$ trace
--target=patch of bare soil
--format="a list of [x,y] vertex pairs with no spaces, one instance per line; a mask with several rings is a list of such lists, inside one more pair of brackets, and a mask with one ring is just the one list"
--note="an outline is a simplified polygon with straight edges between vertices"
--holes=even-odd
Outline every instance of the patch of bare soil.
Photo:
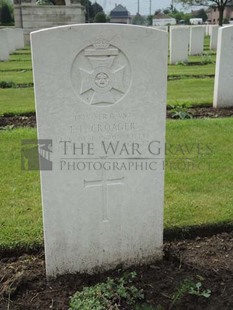
[[0,129],[8,128],[27,127],[36,127],[36,118],[35,113],[31,113],[24,116],[18,115],[11,116],[13,115],[0,116]]
[[[192,117],[193,118],[213,118],[232,117],[233,115],[233,108],[224,108],[218,109],[220,108],[206,107],[194,107],[187,109],[187,113],[189,113]],[[167,118],[174,119],[172,116],[172,110],[167,109]]]
[[[144,289],[146,302],[155,307],[159,305],[163,307],[162,309],[193,309],[197,310],[210,309],[222,310],[233,309],[233,232],[230,232],[202,238],[198,237],[194,240],[185,240],[165,243],[164,250],[164,257],[163,261],[146,266],[130,268],[129,271],[137,271],[136,287]],[[44,255],[42,253],[35,255],[30,255],[26,254],[19,257],[5,257],[0,259],[0,309],[22,310],[37,309],[45,310],[50,309],[68,309],[69,297],[75,292],[82,289],[85,286],[89,286],[105,280],[108,276],[115,277],[121,276],[119,269],[102,274],[93,276],[87,275],[65,275],[49,282],[46,281],[45,272]],[[208,289],[211,290],[211,296],[207,298],[202,296],[193,295],[188,292],[181,294],[175,294],[180,297],[172,304],[174,293],[180,292],[182,285],[187,280],[191,280],[195,283],[202,282],[201,292]],[[121,307],[120,309],[134,309],[134,307],[130,308]]]
[[[23,116],[21,115],[6,115],[0,116],[0,130],[3,129],[9,128],[26,127],[36,127],[36,118],[35,113],[30,113]],[[211,107],[192,107],[187,110],[188,113],[192,115],[193,118],[211,118],[228,117],[232,117],[233,115],[233,108],[216,109]],[[167,118],[172,119],[174,119],[172,115],[172,111],[168,109],[167,112]]]

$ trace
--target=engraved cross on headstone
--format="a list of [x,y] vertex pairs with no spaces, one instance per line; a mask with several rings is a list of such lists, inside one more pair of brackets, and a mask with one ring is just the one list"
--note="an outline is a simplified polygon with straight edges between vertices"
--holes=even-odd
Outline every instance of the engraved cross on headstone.
[[90,181],[84,180],[84,184],[85,188],[97,187],[101,187],[102,189],[102,216],[103,222],[107,222],[109,221],[108,212],[108,187],[111,186],[119,185],[123,185],[124,177],[118,178],[112,178],[108,179],[106,176],[106,172],[103,168],[101,179],[94,180]]

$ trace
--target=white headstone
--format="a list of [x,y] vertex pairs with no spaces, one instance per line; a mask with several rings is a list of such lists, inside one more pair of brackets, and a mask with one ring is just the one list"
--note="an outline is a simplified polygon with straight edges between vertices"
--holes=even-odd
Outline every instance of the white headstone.
[[168,32],[169,27],[167,26],[152,26],[152,28],[159,30],[164,30],[162,31]]
[[209,36],[211,36],[212,32],[212,28],[216,25],[209,25]]
[[232,58],[233,52],[233,26],[226,26],[228,27],[219,28],[218,41],[217,51],[216,66],[215,78],[214,95],[214,107],[228,107],[233,106],[233,56]]
[[7,61],[9,58],[9,50],[8,46],[7,33],[5,31],[1,30],[0,31],[0,61]]
[[133,264],[146,263],[162,257],[164,174],[163,168],[165,124],[168,40],[167,33],[150,28],[128,25],[93,24],[66,26],[38,31],[31,34],[33,64],[39,139],[52,139],[53,148],[52,157],[52,171],[41,171],[45,240],[45,249],[47,277],[70,272],[86,272],[90,273],[115,267],[120,263],[126,266]]
[[24,47],[24,33],[22,28],[16,28],[14,29],[15,33],[15,45],[16,49],[23,49]]
[[189,42],[190,32],[190,28],[188,27],[170,27],[170,62],[171,64],[175,64],[178,62],[187,62],[188,60]]
[[202,26],[193,26],[191,27],[190,28],[190,49],[189,54],[192,55],[198,55],[203,53],[204,47],[204,42],[205,28]]
[[14,29],[6,28],[1,29],[7,33],[8,46],[9,50],[9,52],[10,54],[14,52],[15,52],[16,47],[15,46],[15,36]]
[[212,27],[210,39],[210,49],[216,50],[217,48],[218,34],[219,26],[217,25],[216,25],[212,26]]

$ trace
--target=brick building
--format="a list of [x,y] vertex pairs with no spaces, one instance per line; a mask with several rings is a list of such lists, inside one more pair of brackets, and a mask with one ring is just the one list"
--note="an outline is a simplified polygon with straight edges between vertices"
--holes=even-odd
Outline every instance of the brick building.
[[[218,24],[219,18],[219,12],[217,6],[212,6],[207,10],[208,22],[212,24]],[[224,15],[223,20],[228,20],[228,21],[232,20],[233,22],[233,0],[230,0],[226,6],[225,10],[224,11]]]

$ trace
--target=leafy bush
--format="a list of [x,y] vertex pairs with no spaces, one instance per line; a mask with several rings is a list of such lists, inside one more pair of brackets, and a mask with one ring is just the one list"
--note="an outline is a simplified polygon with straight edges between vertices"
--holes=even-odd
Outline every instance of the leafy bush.
[[13,6],[10,2],[6,1],[0,1],[0,20],[1,24],[6,25],[11,24],[13,21]]
[[75,293],[73,297],[71,297],[69,310],[104,310],[109,309],[114,310],[118,310],[122,304],[131,305],[135,305],[136,302],[143,299],[144,297],[143,291],[136,288],[133,284],[133,280],[136,276],[135,271],[118,279],[107,278],[106,282],[100,283],[94,286],[90,287],[86,287],[81,291]]
[[16,84],[12,81],[0,81],[0,88],[16,88]]
[[94,20],[94,22],[97,23],[106,23],[106,16],[104,12],[99,12],[95,15]]

